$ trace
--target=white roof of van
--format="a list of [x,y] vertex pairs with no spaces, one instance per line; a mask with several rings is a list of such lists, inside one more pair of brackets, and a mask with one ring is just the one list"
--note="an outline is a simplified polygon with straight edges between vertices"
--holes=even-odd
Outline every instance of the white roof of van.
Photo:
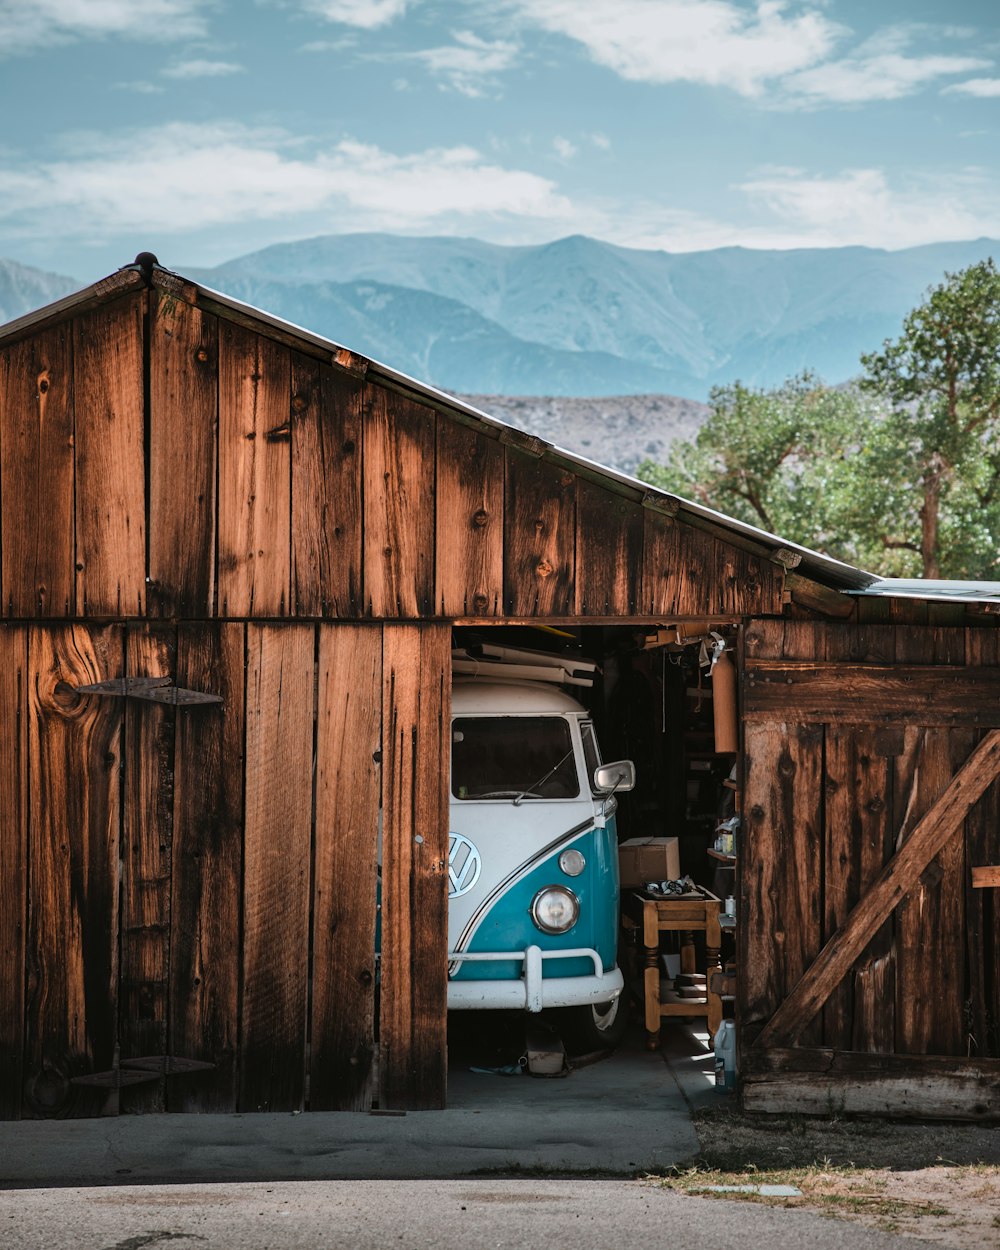
[[552,684],[513,680],[501,680],[485,681],[473,678],[467,679],[457,676],[453,679],[452,712],[459,715],[480,714],[560,714],[586,712],[581,704]]

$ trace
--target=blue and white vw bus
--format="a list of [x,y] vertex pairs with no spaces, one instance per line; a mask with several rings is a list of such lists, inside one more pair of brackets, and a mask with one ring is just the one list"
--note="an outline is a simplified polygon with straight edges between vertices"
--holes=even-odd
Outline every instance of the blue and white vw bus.
[[602,766],[591,716],[577,701],[551,684],[530,681],[465,679],[456,675],[453,693],[449,884],[449,1009],[566,1009],[560,1022],[566,1044],[578,1052],[616,1045],[625,1027],[625,1011],[619,1009],[624,977],[616,964],[619,894],[615,794],[635,785],[631,761]]

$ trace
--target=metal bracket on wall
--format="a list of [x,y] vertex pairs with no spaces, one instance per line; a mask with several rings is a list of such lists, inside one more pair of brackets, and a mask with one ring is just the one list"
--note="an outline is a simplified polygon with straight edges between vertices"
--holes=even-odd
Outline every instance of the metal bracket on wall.
[[107,697],[125,697],[174,706],[186,706],[223,703],[222,696],[172,686],[170,677],[126,677],[107,680],[91,684],[73,686],[67,683],[58,683],[62,688],[79,695],[91,694]]

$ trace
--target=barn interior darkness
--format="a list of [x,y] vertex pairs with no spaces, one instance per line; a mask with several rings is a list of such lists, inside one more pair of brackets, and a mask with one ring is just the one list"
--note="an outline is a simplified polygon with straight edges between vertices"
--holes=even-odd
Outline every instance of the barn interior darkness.
[[[637,772],[635,789],[618,795],[618,842],[641,837],[677,837],[681,873],[724,900],[735,893],[735,835],[724,851],[718,848],[720,826],[733,831],[740,780],[738,753],[716,750],[713,704],[712,658],[723,640],[730,664],[736,661],[737,626],[706,621],[603,626],[507,626],[457,627],[453,635],[454,649],[474,653],[484,644],[569,655],[598,664],[592,686],[560,687],[586,708],[593,718],[603,761],[631,759]],[[456,1060],[477,1059],[477,1046],[497,1058],[501,1038],[513,1048],[523,1033],[525,1018],[511,1020],[507,1037],[496,1031],[495,1013],[451,1013],[449,1032]],[[628,934],[620,934],[620,954],[636,1037],[642,1025],[634,952],[628,950]],[[671,946],[671,938],[663,935],[663,948]],[[696,935],[700,953],[704,937]]]

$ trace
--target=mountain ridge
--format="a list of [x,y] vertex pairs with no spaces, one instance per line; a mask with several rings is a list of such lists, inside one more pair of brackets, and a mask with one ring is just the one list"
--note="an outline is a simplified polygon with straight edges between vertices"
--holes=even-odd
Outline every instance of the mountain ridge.
[[[857,374],[861,355],[898,333],[904,316],[943,275],[991,255],[1000,255],[1000,241],[987,239],[930,244],[897,251],[860,247],[766,250],[732,247],[685,253],[633,249],[576,234],[538,245],[501,245],[467,237],[357,233],[278,243],[209,268],[176,266],[182,273],[448,391],[505,396],[592,398],[656,393],[704,402],[712,387],[739,380],[753,386],[774,386],[807,368],[834,385]],[[0,260],[0,317],[9,319],[76,289],[71,278]]]

